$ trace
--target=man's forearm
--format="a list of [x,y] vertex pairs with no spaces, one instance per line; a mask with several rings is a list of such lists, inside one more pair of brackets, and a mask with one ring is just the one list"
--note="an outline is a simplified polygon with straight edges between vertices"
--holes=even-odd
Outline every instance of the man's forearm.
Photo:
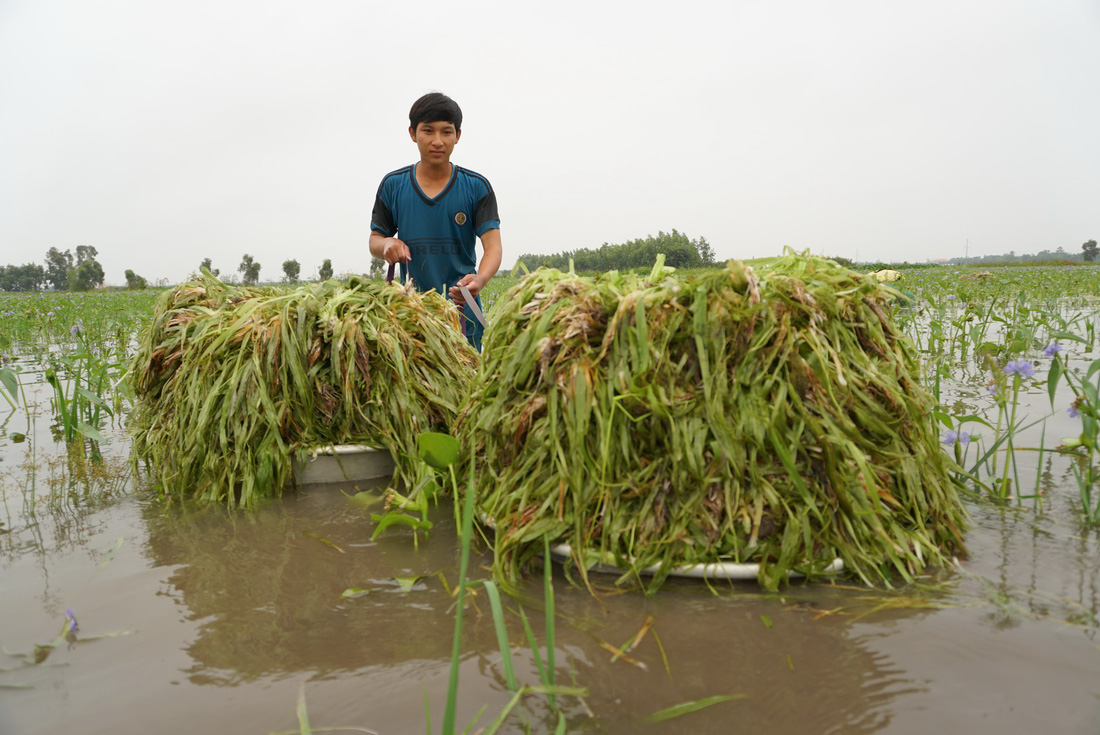
[[499,230],[491,230],[482,237],[482,244],[484,251],[482,259],[478,267],[478,278],[484,286],[498,271],[502,261],[502,248],[499,234]]
[[386,238],[379,233],[372,231],[369,238],[369,251],[373,257],[384,260],[384,242]]

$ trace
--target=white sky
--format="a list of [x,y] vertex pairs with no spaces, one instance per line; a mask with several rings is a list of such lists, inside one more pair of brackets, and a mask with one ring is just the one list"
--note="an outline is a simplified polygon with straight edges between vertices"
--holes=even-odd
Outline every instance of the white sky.
[[406,133],[410,103],[426,91],[444,91],[464,110],[463,136],[451,160],[488,176],[498,194],[506,268],[523,252],[546,253],[623,241],[674,229],[709,240],[720,258],[777,255],[784,246],[867,260],[923,260],[961,255],[968,239],[970,255],[1062,248],[1071,251],[1100,234],[1100,0],[825,0],[696,2],[414,2],[242,0],[0,0],[0,263],[43,262],[48,247],[95,246],[110,284],[121,284],[126,267],[151,279],[183,280],[205,256],[224,272],[235,272],[245,252],[262,264],[261,279],[280,278],[282,261],[294,257],[310,277],[327,256],[338,272],[365,272],[371,207],[380,177],[418,157]]

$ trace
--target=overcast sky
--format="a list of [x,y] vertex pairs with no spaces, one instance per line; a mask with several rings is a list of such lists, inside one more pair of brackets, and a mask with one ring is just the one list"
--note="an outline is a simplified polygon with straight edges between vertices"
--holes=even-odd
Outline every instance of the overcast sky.
[[785,246],[864,260],[927,260],[969,254],[1079,250],[1083,241],[1100,237],[1100,0],[799,1],[498,3],[244,0],[0,0],[0,263],[43,262],[46,249],[94,245],[111,284],[121,284],[127,267],[150,279],[182,280],[207,256],[224,272],[235,272],[245,252],[262,264],[261,279],[277,279],[284,259],[297,259],[308,277],[329,257],[338,273],[369,269],[368,235],[373,198],[382,175],[418,158],[407,133],[409,105],[425,91],[444,91],[464,108],[463,136],[451,160],[488,177],[498,194],[506,268],[523,252],[547,253],[620,242],[675,228],[693,238],[706,237],[720,258],[774,256]]

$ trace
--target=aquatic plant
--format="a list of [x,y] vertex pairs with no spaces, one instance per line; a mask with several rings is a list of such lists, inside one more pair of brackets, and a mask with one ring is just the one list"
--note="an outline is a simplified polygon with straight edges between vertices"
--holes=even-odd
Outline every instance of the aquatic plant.
[[[516,581],[547,540],[573,548],[572,566],[584,579],[591,563],[608,560],[625,570],[619,582],[637,582],[653,592],[675,566],[723,560],[760,563],[760,583],[773,589],[792,571],[818,576],[839,556],[853,573],[868,581],[911,575],[960,551],[965,523],[949,459],[942,453],[932,419],[933,401],[919,383],[919,368],[888,316],[887,287],[822,259],[792,254],[763,265],[759,283],[753,269],[739,263],[695,277],[677,278],[659,264],[646,279],[615,273],[593,278],[550,270],[537,270],[504,296],[486,336],[482,367],[455,429],[470,459],[480,466],[477,489],[480,511],[495,522],[495,572],[506,584]],[[644,582],[639,571],[656,563],[660,571]]]
[[394,484],[404,481],[414,488],[421,468],[415,442],[422,431],[449,428],[478,359],[457,329],[457,311],[443,297],[369,279],[309,284],[287,290],[234,287],[207,275],[166,292],[158,302],[130,365],[130,381],[138,403],[131,420],[135,457],[148,463],[162,493],[245,506],[264,496],[278,495],[291,477],[293,458],[303,459],[312,448],[332,444],[365,444],[389,450],[395,461]]

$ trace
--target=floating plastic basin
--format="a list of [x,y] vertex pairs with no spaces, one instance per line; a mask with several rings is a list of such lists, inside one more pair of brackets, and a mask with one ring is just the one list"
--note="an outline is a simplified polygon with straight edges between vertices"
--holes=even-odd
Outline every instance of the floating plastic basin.
[[294,469],[295,482],[300,485],[363,481],[364,480],[392,475],[394,468],[394,463],[389,451],[362,445],[333,445],[316,448],[305,461],[295,462]]

